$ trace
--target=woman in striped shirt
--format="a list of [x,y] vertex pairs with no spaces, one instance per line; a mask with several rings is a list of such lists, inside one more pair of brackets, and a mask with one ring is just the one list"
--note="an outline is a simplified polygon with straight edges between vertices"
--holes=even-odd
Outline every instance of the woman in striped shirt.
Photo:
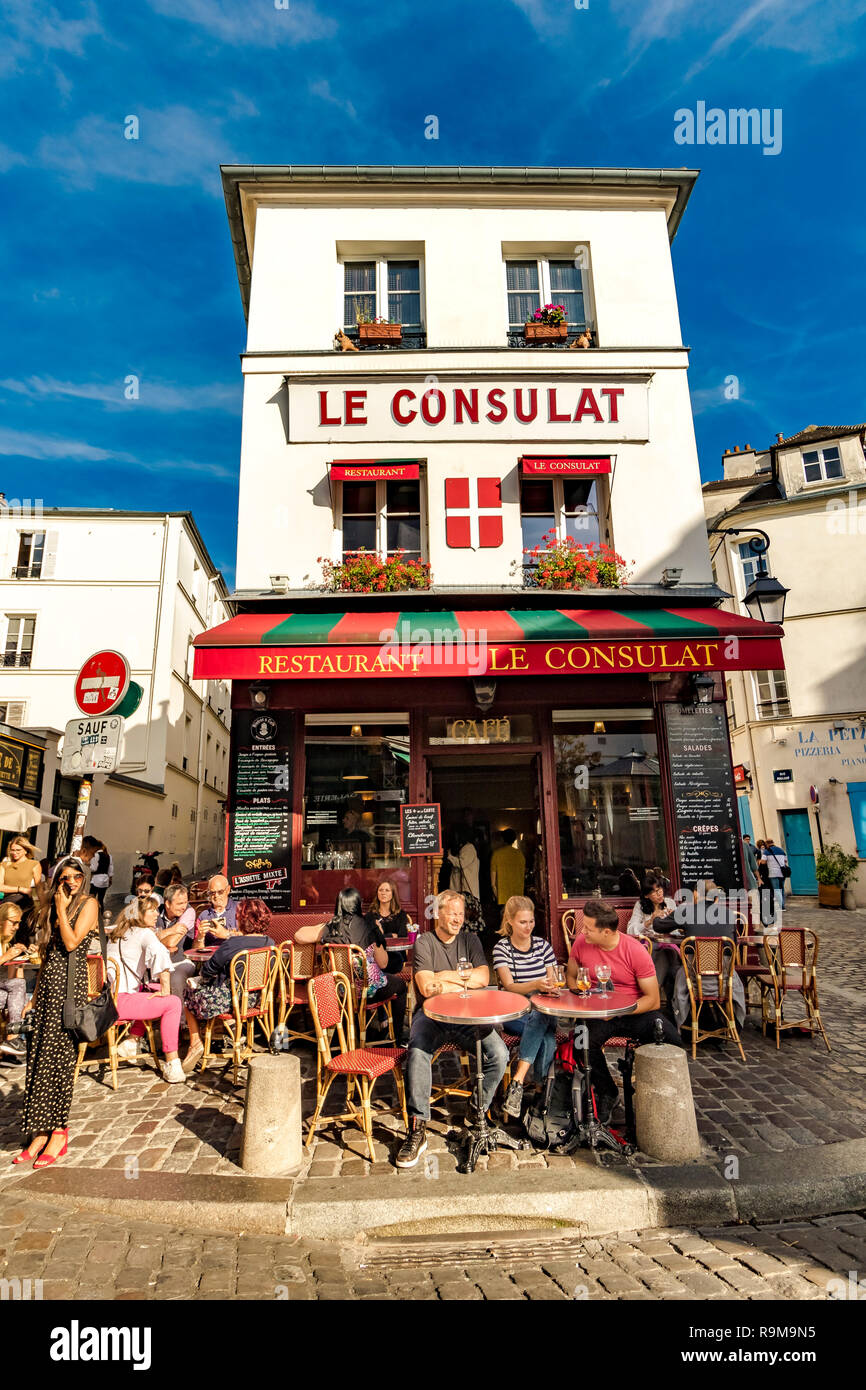
[[[502,938],[493,949],[493,964],[501,986],[508,991],[527,996],[554,985],[556,959],[550,944],[542,938],[533,936],[534,922],[534,905],[530,899],[522,896],[512,896],[506,901],[500,933]],[[519,1119],[521,1114],[524,1080],[533,1065],[537,1081],[544,1084],[555,1050],[556,1023],[554,1019],[534,1011],[508,1024],[509,1030],[521,1034],[518,1062],[503,1105],[505,1113]]]

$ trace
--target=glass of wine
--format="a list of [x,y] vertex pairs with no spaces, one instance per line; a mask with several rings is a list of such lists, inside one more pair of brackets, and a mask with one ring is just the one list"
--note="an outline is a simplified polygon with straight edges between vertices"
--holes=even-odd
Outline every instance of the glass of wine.
[[559,963],[558,962],[554,969],[554,976],[557,988],[560,989],[564,988],[566,981],[566,973],[565,966]]
[[467,958],[461,957],[457,963],[457,972],[463,985],[463,989],[460,997],[464,998],[468,997],[468,991],[466,987],[472,972],[472,964]]
[[609,980],[611,979],[611,967],[608,965],[600,964],[595,967],[595,973],[600,985],[600,993],[606,993]]
[[580,967],[577,972],[576,981],[576,991],[579,995],[584,996],[590,992],[591,984],[588,970],[584,967]]

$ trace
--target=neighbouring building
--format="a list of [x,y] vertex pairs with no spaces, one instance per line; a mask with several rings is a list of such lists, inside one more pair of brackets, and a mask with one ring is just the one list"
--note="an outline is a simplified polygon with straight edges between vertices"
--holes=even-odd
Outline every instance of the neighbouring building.
[[[556,938],[562,913],[595,891],[628,905],[644,868],[661,864],[680,885],[709,874],[737,888],[742,872],[723,684],[725,670],[781,665],[779,629],[724,611],[711,568],[670,248],[697,175],[687,170],[305,168],[226,168],[222,177],[246,320],[236,617],[196,638],[196,676],[232,682],[232,759],[227,867],[236,891],[263,893],[296,923],[331,911],[338,888],[353,883],[368,900],[380,879],[390,877],[417,919],[440,882],[441,854],[403,855],[401,806],[437,804],[447,839],[472,839],[481,865],[472,889],[497,921],[488,876],[490,856],[507,828],[515,831],[540,922]],[[616,548],[629,575],[619,588],[615,560],[563,591],[568,541]],[[561,325],[537,320],[548,304],[562,305]]]
[[[193,678],[193,640],[199,633],[233,613],[224,584],[189,513],[126,512],[107,510],[41,508],[37,511],[0,510],[0,620],[3,626],[2,685],[0,689],[0,721],[54,743],[68,721],[79,714],[73,696],[74,679],[87,657],[103,648],[117,650],[128,659],[132,679],[144,690],[139,708],[126,721],[122,760],[114,774],[95,778],[87,830],[105,841],[115,858],[115,888],[127,888],[138,851],[161,849],[163,866],[176,858],[186,874],[209,868],[222,859],[228,765],[230,704],[228,687],[221,681]],[[55,759],[47,759],[41,806],[60,818],[37,833],[35,842],[52,857],[69,847],[80,780],[63,776]]]
[[[789,855],[794,893],[817,893],[814,858],[822,843],[834,842],[866,862],[866,622],[866,453],[866,424],[848,426],[810,426],[761,450],[735,448],[724,453],[722,479],[703,485],[704,503],[718,582],[734,596],[733,611],[741,611],[743,595],[759,564],[749,545],[750,532],[763,531],[770,541],[767,559],[769,571],[789,589],[785,616],[784,667],[728,674],[728,706],[742,829],[758,838],[774,835]],[[866,863],[853,886],[857,902],[866,905]],[[714,535],[714,528],[740,530],[737,536]]]

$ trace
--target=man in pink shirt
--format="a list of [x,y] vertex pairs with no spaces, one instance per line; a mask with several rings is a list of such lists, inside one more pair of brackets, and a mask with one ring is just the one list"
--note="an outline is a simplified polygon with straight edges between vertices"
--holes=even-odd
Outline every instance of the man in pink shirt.
[[[656,1021],[661,1019],[664,1041],[682,1046],[679,1034],[673,1024],[661,1013],[658,981],[650,954],[639,940],[620,932],[618,914],[596,899],[587,903],[584,910],[584,931],[577,936],[568,961],[567,982],[569,989],[575,990],[578,968],[584,966],[594,982],[596,965],[610,966],[610,983],[615,991],[638,1003],[632,1014],[575,1025],[588,1027],[590,1074],[599,1120],[607,1125],[618,1094],[603,1054],[603,1044],[612,1036],[633,1037],[642,1044],[654,1041]],[[551,1153],[570,1152],[576,1145],[576,1135],[568,1133],[551,1149]]]

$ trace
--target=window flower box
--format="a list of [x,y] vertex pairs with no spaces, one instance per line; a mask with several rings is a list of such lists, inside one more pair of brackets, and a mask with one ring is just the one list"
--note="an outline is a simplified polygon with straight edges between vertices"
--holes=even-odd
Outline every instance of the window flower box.
[[567,324],[563,323],[557,324],[550,324],[530,321],[525,324],[524,334],[527,341],[561,340],[567,338]]
[[527,583],[532,587],[556,590],[575,590],[585,588],[617,589],[623,587],[629,580],[625,561],[607,544],[590,542],[582,546],[569,536],[558,541],[553,530],[544,536],[538,546],[524,552],[528,556],[524,571]]
[[429,563],[415,558],[407,560],[403,551],[398,551],[383,561],[376,553],[360,550],[346,555],[337,563],[323,557],[318,558],[323,567],[323,588],[335,592],[382,593],[413,589],[430,589],[432,577]]
[[361,341],[372,342],[400,342],[402,338],[402,325],[398,323],[376,322],[367,322],[359,321],[358,325],[359,337]]

